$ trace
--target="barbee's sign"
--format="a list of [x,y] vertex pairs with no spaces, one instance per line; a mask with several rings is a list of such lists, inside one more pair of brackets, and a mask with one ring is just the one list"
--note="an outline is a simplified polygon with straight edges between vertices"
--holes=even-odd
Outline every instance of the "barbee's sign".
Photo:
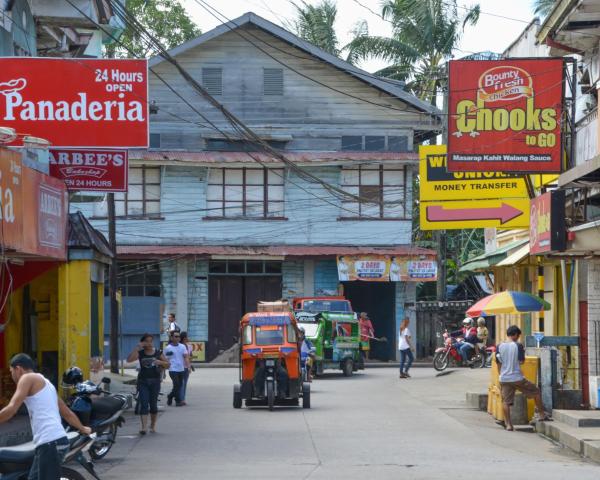
[[448,168],[449,172],[472,171],[519,172],[561,172],[561,121],[563,98],[563,80],[564,72],[563,59],[509,59],[497,61],[485,61],[459,60],[449,62]]
[[50,149],[50,175],[64,180],[68,190],[81,191],[98,191],[121,192],[127,191],[128,157],[128,150],[96,150]]
[[21,146],[25,135],[47,139],[53,146],[90,147],[148,147],[147,61],[143,60],[29,58],[24,57],[0,58],[0,125],[14,128],[18,134],[16,138],[4,140],[6,145]]

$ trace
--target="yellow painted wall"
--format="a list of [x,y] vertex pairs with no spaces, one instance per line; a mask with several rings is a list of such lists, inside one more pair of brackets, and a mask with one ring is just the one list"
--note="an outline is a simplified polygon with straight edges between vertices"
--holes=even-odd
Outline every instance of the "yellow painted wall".
[[59,296],[58,321],[59,331],[59,371],[63,372],[72,366],[78,366],[83,370],[85,378],[89,378],[90,344],[90,300],[91,296],[90,261],[76,260],[60,266],[58,274]]

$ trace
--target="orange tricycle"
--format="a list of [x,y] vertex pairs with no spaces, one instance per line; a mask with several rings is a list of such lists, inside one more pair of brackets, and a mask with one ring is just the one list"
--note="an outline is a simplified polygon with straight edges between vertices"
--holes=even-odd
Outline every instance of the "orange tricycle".
[[268,406],[271,411],[275,405],[298,406],[302,398],[302,408],[310,408],[310,385],[303,382],[300,364],[300,351],[298,340],[296,320],[292,312],[259,312],[245,314],[241,321],[240,330],[241,347],[240,352],[240,382],[234,385],[233,408],[241,408],[243,400],[247,406]]

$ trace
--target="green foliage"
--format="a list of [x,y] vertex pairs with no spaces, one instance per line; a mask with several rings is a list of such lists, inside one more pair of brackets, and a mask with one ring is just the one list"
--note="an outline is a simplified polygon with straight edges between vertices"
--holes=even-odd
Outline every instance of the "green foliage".
[[292,3],[296,10],[296,18],[287,25],[301,38],[311,43],[325,51],[333,55],[339,56],[340,52],[339,47],[339,43],[334,26],[337,14],[337,7],[335,2],[331,0],[322,0],[320,4],[312,6],[302,0],[301,6],[293,1]]
[[[127,0],[126,5],[127,10],[143,25],[146,30],[168,50],[200,35],[201,31],[189,17],[185,9],[178,0]],[[125,58],[134,56],[138,58],[145,58],[153,56],[157,53],[156,49],[148,45],[147,41],[143,40],[139,32],[127,22],[127,26],[120,40],[127,48],[114,44],[107,46],[107,56],[113,56],[117,58]]]
[[534,14],[542,17],[546,17],[552,10],[557,2],[554,0],[533,0],[533,6]]
[[478,20],[480,11],[479,5],[459,9],[456,0],[385,0],[382,4],[381,16],[392,24],[392,34],[391,38],[369,35],[368,28],[365,22],[359,24],[354,33],[355,37],[345,48],[348,52],[348,60],[353,63],[370,58],[378,58],[388,62],[389,66],[376,73],[383,76],[407,82],[407,89],[421,99],[433,103],[442,85],[445,74],[443,64],[452,57],[452,52],[459,42],[466,25],[475,25]]

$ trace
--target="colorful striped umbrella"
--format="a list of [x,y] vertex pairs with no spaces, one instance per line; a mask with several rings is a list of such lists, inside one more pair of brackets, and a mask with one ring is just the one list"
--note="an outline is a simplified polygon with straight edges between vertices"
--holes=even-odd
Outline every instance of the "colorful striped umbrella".
[[466,314],[471,317],[486,316],[491,316],[499,314],[517,314],[529,312],[539,312],[544,310],[548,310],[551,308],[550,304],[541,298],[524,292],[512,291],[504,291],[487,296],[480,300],[467,310]]

